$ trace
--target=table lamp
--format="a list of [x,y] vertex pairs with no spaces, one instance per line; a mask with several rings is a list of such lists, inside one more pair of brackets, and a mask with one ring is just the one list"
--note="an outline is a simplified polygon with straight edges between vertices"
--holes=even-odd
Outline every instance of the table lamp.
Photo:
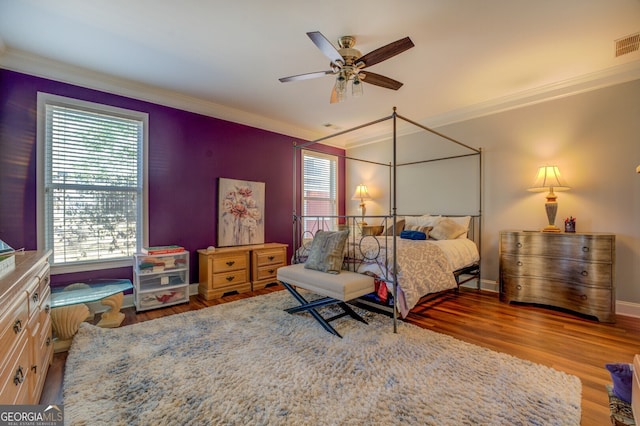
[[562,177],[557,166],[541,166],[538,170],[533,186],[527,190],[534,192],[540,192],[549,191],[546,197],[545,207],[549,224],[541,231],[546,232],[561,232],[560,228],[555,226],[555,219],[557,212],[557,197],[553,191],[564,191],[570,189]]
[[369,196],[367,186],[363,184],[358,184],[351,200],[359,200],[360,202],[359,206],[361,210],[362,221],[362,225],[366,225],[364,219],[366,212],[365,200],[371,199],[370,194]]

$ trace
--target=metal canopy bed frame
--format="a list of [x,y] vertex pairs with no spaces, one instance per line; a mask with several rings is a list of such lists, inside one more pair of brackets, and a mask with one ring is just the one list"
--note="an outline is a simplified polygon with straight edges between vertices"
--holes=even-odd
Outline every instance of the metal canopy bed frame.
[[[385,244],[383,248],[378,243],[378,255],[382,249],[386,255],[391,254],[393,261],[386,265],[389,271],[388,275],[379,278],[391,287],[392,302],[393,331],[397,333],[398,307],[398,246],[397,241],[400,237],[396,224],[399,218],[411,216],[399,214],[397,205],[398,191],[398,169],[403,167],[445,161],[467,157],[477,157],[478,174],[477,213],[465,215],[471,217],[467,237],[476,244],[479,256],[481,252],[482,194],[482,149],[469,146],[461,142],[398,114],[395,106],[391,115],[342,131],[311,141],[300,144],[294,143],[293,150],[293,258],[292,263],[300,263],[304,261],[300,255],[313,233],[306,230],[305,224],[316,230],[334,230],[347,227],[352,230],[358,229],[358,220],[371,219],[380,220],[392,244]],[[311,146],[358,131],[391,120],[392,124],[392,161],[385,163],[341,155],[335,155],[345,160],[345,171],[348,160],[387,168],[389,173],[389,215],[364,216],[360,215],[352,216],[343,215],[333,216],[308,216],[297,214],[298,208],[302,209],[302,185],[298,189],[298,178],[302,182],[302,177],[298,175],[297,168],[298,160],[302,158],[302,149],[320,153],[326,153]],[[423,130],[451,143],[464,152],[460,154],[442,156],[435,158],[406,162],[398,162],[398,137],[414,134]],[[476,262],[453,271],[456,284],[455,291],[461,285],[473,279],[477,279],[477,290],[481,287],[480,256]],[[349,236],[349,250],[362,250],[362,240],[372,235],[363,235],[358,236],[352,231]],[[352,260],[357,258],[354,253],[346,253],[343,269],[356,271],[361,260]],[[417,128],[416,132],[398,134],[399,122]],[[371,260],[371,254],[361,254],[360,259]],[[422,295],[416,305],[422,302],[425,297],[436,293]],[[463,215],[444,215],[450,217]]]

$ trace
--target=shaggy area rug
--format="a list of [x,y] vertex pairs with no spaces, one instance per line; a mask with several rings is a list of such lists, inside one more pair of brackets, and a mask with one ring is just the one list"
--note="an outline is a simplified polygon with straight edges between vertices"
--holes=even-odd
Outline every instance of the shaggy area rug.
[[77,425],[209,425],[280,425],[411,424],[434,425],[580,425],[581,382],[577,377],[546,367],[460,341],[401,321],[398,335],[392,332],[391,318],[361,310],[369,325],[345,317],[333,323],[343,339],[327,333],[309,314],[287,314],[282,310],[298,304],[286,291],[264,295],[115,329],[103,329],[84,323],[75,337],[67,358],[64,382],[64,410],[66,423]]

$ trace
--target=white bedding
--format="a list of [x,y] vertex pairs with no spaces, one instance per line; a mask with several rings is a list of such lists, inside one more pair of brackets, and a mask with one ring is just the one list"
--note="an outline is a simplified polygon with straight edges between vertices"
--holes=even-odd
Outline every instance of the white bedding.
[[[466,238],[460,238],[452,240],[413,240],[397,238],[398,274],[398,304],[401,316],[405,317],[420,299],[425,295],[457,287],[453,271],[471,265],[479,260],[479,253],[474,242]],[[369,272],[383,278],[390,279],[393,265],[393,237],[365,237],[358,241],[349,240],[345,247],[345,254],[356,266],[356,272]],[[392,290],[393,283],[387,283],[390,293]],[[384,249],[388,244],[388,250]]]

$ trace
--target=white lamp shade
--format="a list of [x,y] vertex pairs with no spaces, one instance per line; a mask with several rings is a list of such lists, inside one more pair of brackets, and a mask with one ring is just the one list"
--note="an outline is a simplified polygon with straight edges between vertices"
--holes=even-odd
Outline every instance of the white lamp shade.
[[356,188],[356,189],[352,197],[353,200],[367,200],[372,198],[369,196],[367,186],[363,184],[359,184]]
[[528,190],[534,192],[542,192],[551,190],[555,191],[565,191],[570,189],[570,188],[561,176],[557,166],[543,166],[538,169],[537,175],[533,184]]

